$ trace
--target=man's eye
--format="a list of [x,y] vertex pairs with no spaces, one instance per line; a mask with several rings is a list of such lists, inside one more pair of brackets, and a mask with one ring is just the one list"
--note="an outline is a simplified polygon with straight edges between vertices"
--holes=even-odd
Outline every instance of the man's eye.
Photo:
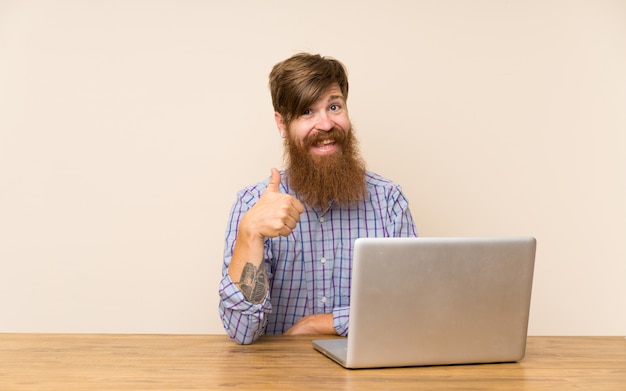
[[303,111],[302,115],[307,115],[311,114],[311,110],[309,109],[307,109]]
[[340,106],[336,104],[334,104],[330,106],[330,110],[333,111],[335,111],[340,110]]

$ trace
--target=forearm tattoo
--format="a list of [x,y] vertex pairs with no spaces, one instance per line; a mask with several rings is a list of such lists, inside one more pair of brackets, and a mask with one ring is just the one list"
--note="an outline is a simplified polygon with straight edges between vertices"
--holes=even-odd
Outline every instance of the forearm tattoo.
[[245,298],[252,303],[257,304],[262,302],[266,296],[267,286],[267,278],[265,268],[263,264],[258,268],[251,263],[247,263],[244,267],[241,275],[241,279],[239,283],[237,283]]

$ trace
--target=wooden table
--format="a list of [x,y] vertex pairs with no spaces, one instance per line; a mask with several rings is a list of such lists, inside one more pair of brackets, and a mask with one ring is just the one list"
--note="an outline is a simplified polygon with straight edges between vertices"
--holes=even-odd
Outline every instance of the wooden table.
[[0,334],[0,390],[176,390],[228,388],[246,390],[276,389],[297,390],[431,390],[452,389],[475,390],[558,390],[577,389],[626,391],[626,339],[622,337],[528,337],[527,356],[519,363],[353,370],[344,369],[313,349],[309,337],[265,336],[254,345],[239,346],[223,335],[114,335],[54,334]]

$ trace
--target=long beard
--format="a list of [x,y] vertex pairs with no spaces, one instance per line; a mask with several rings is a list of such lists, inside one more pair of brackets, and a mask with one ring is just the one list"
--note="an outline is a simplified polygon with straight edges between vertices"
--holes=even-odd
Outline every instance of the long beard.
[[[304,139],[300,147],[289,135],[285,140],[285,159],[287,167],[286,172],[290,187],[294,189],[299,199],[311,207],[319,207],[325,210],[332,202],[345,206],[363,199],[366,193],[365,175],[366,165],[360,154],[357,141],[352,130],[348,132],[333,129],[328,132],[317,132],[314,137]],[[336,142],[338,150],[331,155],[319,156],[309,153],[310,146],[315,144],[321,139],[330,139]]]

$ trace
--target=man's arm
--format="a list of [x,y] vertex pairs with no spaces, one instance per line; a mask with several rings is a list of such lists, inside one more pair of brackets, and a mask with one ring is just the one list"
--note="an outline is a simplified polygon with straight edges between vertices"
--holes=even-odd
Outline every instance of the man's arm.
[[249,262],[243,268],[240,281],[235,283],[240,289],[247,300],[255,304],[261,303],[265,298],[268,286],[267,279],[267,275],[265,269],[262,267],[255,266],[254,264]]
[[[265,236],[271,237],[289,234],[299,220],[300,213],[298,207],[304,208],[296,199],[288,195],[279,193],[280,173],[273,168],[269,185],[265,192],[256,199],[252,207],[245,208],[251,200],[236,203],[233,208],[226,239],[223,274],[219,289],[220,300],[219,307],[219,314],[225,329],[230,337],[238,343],[247,344],[254,342],[264,332],[267,316],[272,310],[271,303],[266,299],[269,283],[269,279],[264,262],[265,250],[264,246]],[[280,229],[271,230],[272,221]],[[291,219],[283,215],[281,223],[281,216],[285,212]]]
[[333,324],[333,313],[328,313],[326,314],[313,314],[300,318],[297,322],[284,332],[284,335],[304,335],[327,334],[337,334]]

